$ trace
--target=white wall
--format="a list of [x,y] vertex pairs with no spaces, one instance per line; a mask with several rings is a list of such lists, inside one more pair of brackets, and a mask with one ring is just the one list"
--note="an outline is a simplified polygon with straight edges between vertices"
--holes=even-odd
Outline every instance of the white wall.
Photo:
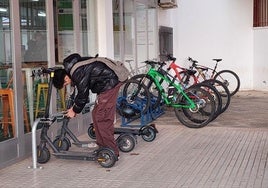
[[236,72],[239,76],[241,80],[241,90],[252,89],[253,85],[253,74],[252,70],[253,60],[253,31],[252,27],[253,13],[253,0],[248,0],[178,0],[178,8],[159,11],[159,25],[172,26],[174,29],[174,56],[177,57],[177,62],[180,64],[188,67],[189,63],[185,60],[189,56],[197,60],[203,65],[212,66],[214,65],[212,58],[221,58],[224,60],[219,63],[219,69],[230,69]]
[[254,32],[254,57],[253,76],[253,85],[254,89],[259,90],[264,90],[268,91],[268,55],[267,51],[268,47],[268,27],[260,29],[255,29]]

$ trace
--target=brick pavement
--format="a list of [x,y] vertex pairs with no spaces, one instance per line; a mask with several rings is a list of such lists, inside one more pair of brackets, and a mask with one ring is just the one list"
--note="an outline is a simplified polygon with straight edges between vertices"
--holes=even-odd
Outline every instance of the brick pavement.
[[[233,97],[229,109],[206,127],[199,129],[191,129],[184,126],[179,123],[176,118],[173,111],[169,110],[154,122],[159,132],[153,142],[146,142],[139,137],[137,145],[131,153],[122,153],[119,161],[112,168],[108,169],[103,168],[95,162],[66,160],[61,160],[54,157],[47,163],[42,165],[43,169],[28,169],[27,167],[32,164],[32,159],[28,158],[18,163],[5,168],[0,171],[0,187],[8,188],[31,187],[45,188],[72,187],[85,187],[104,188],[108,187],[117,188],[145,188],[149,187],[158,188],[177,188],[181,187],[186,188],[216,188],[220,187],[225,188],[245,188],[249,187],[258,188],[268,188],[268,170],[267,166],[268,158],[268,110],[267,106],[268,98],[268,92],[256,91],[242,91]],[[83,135],[79,139],[84,140],[88,139],[87,135]]]

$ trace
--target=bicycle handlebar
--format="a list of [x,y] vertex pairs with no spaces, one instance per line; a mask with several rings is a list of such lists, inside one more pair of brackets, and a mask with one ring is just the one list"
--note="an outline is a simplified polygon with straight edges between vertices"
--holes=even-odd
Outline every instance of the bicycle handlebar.
[[[160,65],[160,67],[164,67],[162,66],[166,65],[166,62],[162,62],[150,60],[147,60],[143,62],[147,64],[148,64],[154,67],[156,65]],[[172,54],[167,54],[169,55],[166,55],[168,61],[176,61],[176,58],[171,55]]]
[[161,67],[167,64],[165,62],[161,62],[149,60],[147,60],[143,62],[150,65],[153,67],[156,65],[160,65]]
[[59,119],[63,119],[68,116],[66,116],[67,112],[68,111],[60,111],[62,112],[58,112],[54,114],[52,114],[51,118],[55,118],[59,120]]
[[170,54],[168,55],[167,56],[168,60],[172,61],[176,61],[176,58],[174,57]]
[[191,71],[193,68],[200,69],[203,71],[207,71],[209,68],[205,66],[200,65],[196,65],[198,64],[198,61],[193,59],[190,57],[188,57],[188,61],[192,62],[192,65],[190,67]]
[[193,59],[190,57],[188,57],[188,61],[192,62],[192,66],[195,67],[198,63],[198,61]]

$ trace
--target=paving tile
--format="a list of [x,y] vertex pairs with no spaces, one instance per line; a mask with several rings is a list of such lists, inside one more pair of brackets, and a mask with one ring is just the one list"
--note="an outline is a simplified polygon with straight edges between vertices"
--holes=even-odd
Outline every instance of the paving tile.
[[[31,157],[5,168],[0,170],[0,187],[7,188],[18,188],[22,187],[35,188],[52,188],[65,187],[88,188],[92,187],[97,188],[161,188],[165,187],[170,188],[216,188],[220,187],[225,188],[245,188],[249,187],[256,188],[268,188],[268,115],[268,110],[267,106],[268,98],[268,92],[260,91],[242,91],[233,97],[229,108],[216,119],[207,126],[200,129],[191,129],[182,125],[177,119],[172,109],[166,109],[165,115],[163,115],[154,122],[159,132],[153,142],[146,142],[140,137],[138,137],[136,146],[131,153],[120,153],[120,159],[113,168],[105,169],[95,162],[85,161],[64,160],[58,159],[52,156],[49,162],[41,165],[43,169],[27,169],[32,163]],[[86,134],[79,137],[82,140],[89,138]],[[75,145],[70,148],[75,150]]]

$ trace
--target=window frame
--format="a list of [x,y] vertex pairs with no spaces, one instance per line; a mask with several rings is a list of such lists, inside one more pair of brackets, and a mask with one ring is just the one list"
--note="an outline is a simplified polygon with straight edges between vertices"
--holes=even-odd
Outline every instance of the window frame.
[[253,11],[253,27],[267,27],[268,25],[268,0],[254,0]]

